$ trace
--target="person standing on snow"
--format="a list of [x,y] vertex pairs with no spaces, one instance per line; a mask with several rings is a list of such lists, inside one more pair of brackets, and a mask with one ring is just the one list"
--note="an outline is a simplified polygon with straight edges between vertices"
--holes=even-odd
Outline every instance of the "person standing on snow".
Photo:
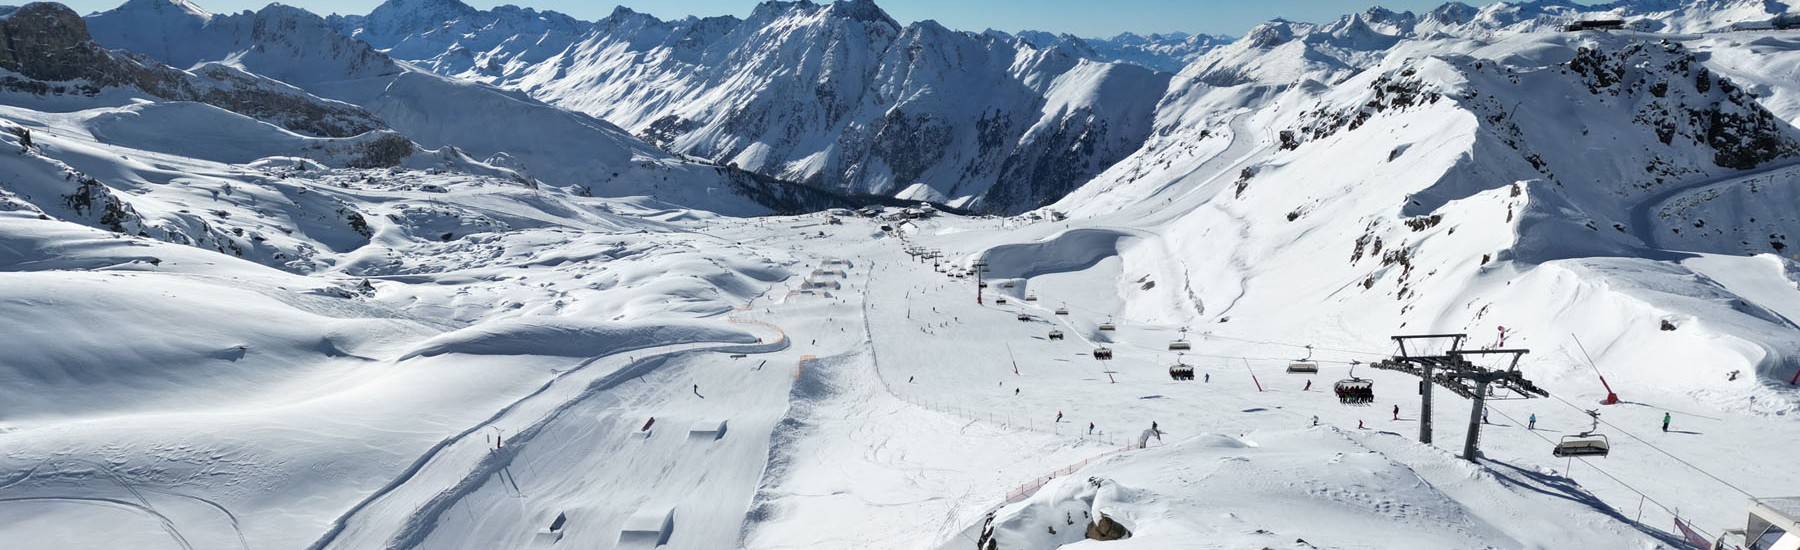
[[1672,417],[1670,413],[1665,412],[1665,415],[1662,422],[1662,432],[1668,432]]
[[1530,430],[1535,430],[1535,424],[1537,420],[1535,413],[1534,413],[1529,416],[1528,423],[1529,421],[1528,428]]
[[1393,409],[1393,420],[1397,421],[1400,410],[1399,406],[1396,404]]
[[1095,424],[1091,422],[1088,428],[1088,432],[1090,435],[1094,433],[1095,428]]

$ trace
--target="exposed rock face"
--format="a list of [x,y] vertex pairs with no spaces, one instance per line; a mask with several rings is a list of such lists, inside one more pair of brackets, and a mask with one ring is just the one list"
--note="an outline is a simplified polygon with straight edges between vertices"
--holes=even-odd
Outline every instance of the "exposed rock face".
[[70,94],[96,95],[105,87],[130,87],[161,99],[201,102],[272,123],[300,133],[330,137],[347,137],[386,127],[372,115],[353,105],[323,100],[274,81],[220,65],[208,65],[191,74],[126,53],[107,50],[92,40],[84,19],[62,4],[41,2],[28,4],[0,18],[0,68],[24,76],[0,78],[0,88],[41,95]]
[[[335,18],[337,27],[395,56],[442,73],[523,91],[541,100],[605,119],[666,150],[838,193],[938,198],[956,206],[995,212],[1017,212],[1045,205],[1137,149],[1149,135],[1156,106],[1171,76],[1135,65],[1098,62],[1092,48],[1081,40],[1030,41],[999,33],[960,33],[930,21],[901,25],[870,0],[762,3],[747,18],[662,20],[622,8],[599,22],[581,23],[557,14],[510,10],[472,11],[460,3],[437,0],[393,0],[365,18]],[[399,9],[402,5],[424,10],[430,17]]]
[[1126,539],[1132,536],[1131,532],[1125,527],[1103,513],[1098,520],[1091,523],[1087,530],[1087,538],[1091,540],[1104,541],[1113,541]]

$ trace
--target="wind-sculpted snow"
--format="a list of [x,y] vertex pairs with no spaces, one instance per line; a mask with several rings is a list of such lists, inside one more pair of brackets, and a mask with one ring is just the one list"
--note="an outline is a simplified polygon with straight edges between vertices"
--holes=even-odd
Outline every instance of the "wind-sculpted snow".
[[983,259],[988,260],[993,278],[1030,278],[1056,273],[1088,270],[1106,258],[1118,256],[1123,241],[1133,237],[1129,233],[1102,229],[1081,229],[1061,234],[1046,242],[996,247],[985,252]]
[[561,357],[588,357],[608,355],[631,349],[662,345],[707,342],[753,343],[757,338],[747,333],[712,324],[630,324],[573,322],[555,319],[522,318],[485,324],[432,338],[398,360],[403,361],[415,357],[428,357],[447,354],[498,355],[539,355]]

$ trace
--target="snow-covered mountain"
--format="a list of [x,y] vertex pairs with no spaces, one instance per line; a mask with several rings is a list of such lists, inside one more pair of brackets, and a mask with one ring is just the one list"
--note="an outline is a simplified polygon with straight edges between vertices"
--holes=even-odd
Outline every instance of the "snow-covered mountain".
[[1015,37],[1039,49],[1047,49],[1062,41],[1079,41],[1087,46],[1083,50],[1090,60],[1134,64],[1169,73],[1178,72],[1202,54],[1218,46],[1232,41],[1230,37],[1199,34],[1176,33],[1140,35],[1133,33],[1122,33],[1109,38],[1081,38],[1038,31],[1022,31],[1013,35],[991,30],[986,33],[1003,37]]
[[[1006,212],[1035,207],[1064,194],[1140,145],[1168,76],[1136,65],[1100,62],[1084,42],[1066,41],[1040,47],[1002,36],[954,31],[929,21],[902,26],[869,0],[830,3],[772,2],[759,5],[746,20],[729,17],[665,21],[623,9],[587,28],[556,13],[511,9],[472,11],[454,0],[433,0],[421,8],[416,1],[388,3],[366,17],[337,19],[338,24],[360,40],[438,72],[518,90],[545,101],[614,122],[668,150],[824,188],[933,200]],[[449,17],[429,22],[422,14]]]
[[721,211],[750,212],[762,208],[743,198],[750,194],[777,208],[829,203],[831,199],[809,190],[782,185],[733,170],[686,161],[650,146],[606,121],[547,105],[520,94],[444,77],[398,62],[366,44],[336,33],[323,18],[299,8],[273,4],[259,11],[212,15],[189,3],[170,0],[135,0],[87,19],[96,41],[105,46],[140,53],[175,66],[228,65],[245,73],[263,76],[319,96],[360,107],[388,126],[427,148],[453,147],[490,165],[506,167],[526,178],[601,196],[649,196]]
[[[0,10],[0,334],[10,335],[0,377],[0,546],[27,548],[945,548],[1680,548],[1743,524],[1745,497],[1800,494],[1800,478],[1783,474],[1800,438],[1800,260],[1792,237],[1800,234],[1800,30],[1722,31],[1788,10],[1777,2],[1720,1],[1448,5],[1423,15],[1373,9],[1320,23],[1269,21],[1227,45],[1178,36],[1094,40],[900,25],[868,1],[766,3],[749,18],[661,20],[623,10],[597,23],[511,6],[482,11],[451,0],[394,0],[368,15],[322,18],[291,6],[215,15],[186,0],[136,0],[85,20],[52,3]],[[1435,411],[1421,412],[1418,378],[1369,366],[1394,354],[1392,334],[1469,334],[1465,349],[1529,348],[1515,367],[1547,394],[1438,392]],[[872,220],[844,213],[766,214],[849,202],[770,178],[1027,212],[1003,219],[910,211]],[[1593,429],[1611,438],[1608,458],[1559,458],[1552,447]],[[1636,31],[1561,32],[1570,20],[1623,16]],[[1371,384],[1374,404],[1344,403],[1326,390],[1339,381]],[[1144,56],[1193,58],[1175,74],[1147,69]],[[1426,417],[1438,427],[1433,443],[1414,438]]]

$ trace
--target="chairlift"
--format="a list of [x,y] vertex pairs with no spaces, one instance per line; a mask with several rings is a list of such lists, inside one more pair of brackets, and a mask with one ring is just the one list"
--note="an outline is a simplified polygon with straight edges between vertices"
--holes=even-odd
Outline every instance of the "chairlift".
[[1334,386],[1334,392],[1342,404],[1351,405],[1366,405],[1373,402],[1373,381],[1354,377],[1354,368],[1355,364],[1353,361],[1351,369],[1351,378],[1338,381]]
[[1094,350],[1093,353],[1094,358],[1098,360],[1111,360],[1113,357],[1113,350],[1105,347],[1099,347]]
[[1027,322],[1033,320],[1029,314],[1023,312],[1017,313],[1017,320],[1023,322]]
[[1591,417],[1592,423],[1589,430],[1576,435],[1563,436],[1559,442],[1553,449],[1553,456],[1560,458],[1566,457],[1591,456],[1607,457],[1610,452],[1610,441],[1606,435],[1598,433],[1598,425],[1599,411],[1589,409],[1586,413]]
[[1286,372],[1293,374],[1316,374],[1319,370],[1318,364],[1312,361],[1311,362],[1312,348],[1310,345],[1306,346],[1308,353],[1306,358],[1292,362],[1288,366]]
[[1058,330],[1051,330],[1047,338],[1052,341],[1060,341],[1065,340],[1065,335],[1062,331]]
[[1116,326],[1109,317],[1108,321],[1099,325],[1097,330],[1104,331],[1116,331]]
[[1061,316],[1065,316],[1069,315],[1069,310],[1065,307],[1060,307],[1055,310],[1055,314]]
[[1034,302],[1038,301],[1038,296],[1034,293],[1030,293],[1024,298],[1028,302]]
[[1169,372],[1172,379],[1178,381],[1191,381],[1195,379],[1195,368],[1191,365],[1186,364],[1178,361],[1177,363],[1169,367]]
[[1171,342],[1168,347],[1169,350],[1183,351],[1192,349],[1191,342],[1187,340],[1186,335],[1188,329],[1184,327],[1181,331],[1182,337]]
[[995,303],[998,305],[1005,305],[1009,302],[1004,296],[995,298]]
[[1610,440],[1603,434],[1564,435],[1553,450],[1553,456],[1560,458],[1594,456],[1605,457],[1609,455],[1610,449]]
[[982,282],[978,283],[978,288],[988,288],[989,284],[985,282]]

